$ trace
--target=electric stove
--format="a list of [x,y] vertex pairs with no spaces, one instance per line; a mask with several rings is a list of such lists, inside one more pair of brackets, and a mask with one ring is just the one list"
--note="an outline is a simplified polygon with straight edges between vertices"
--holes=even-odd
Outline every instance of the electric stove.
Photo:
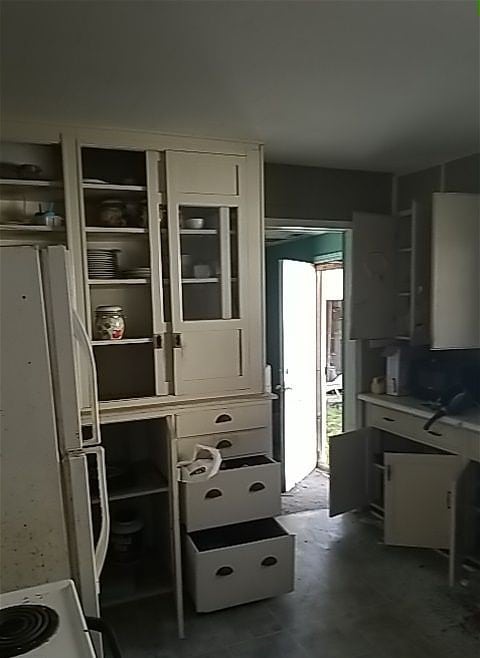
[[95,653],[73,582],[66,580],[11,592],[0,595],[0,658],[14,658],[18,657],[31,658],[95,658]]

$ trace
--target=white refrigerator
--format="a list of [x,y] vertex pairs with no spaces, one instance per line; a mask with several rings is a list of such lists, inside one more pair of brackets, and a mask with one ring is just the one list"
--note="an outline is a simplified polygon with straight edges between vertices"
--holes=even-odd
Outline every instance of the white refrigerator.
[[[99,581],[108,546],[109,522],[104,450],[101,444],[95,364],[89,339],[72,306],[73,281],[68,253],[64,247],[0,247],[0,363],[1,529],[1,562],[0,580],[2,592],[70,578],[76,583],[85,615],[99,616]],[[90,381],[91,439],[82,440],[75,365],[78,358],[88,360]],[[101,514],[100,528],[94,537],[87,465],[87,455],[96,460]]]

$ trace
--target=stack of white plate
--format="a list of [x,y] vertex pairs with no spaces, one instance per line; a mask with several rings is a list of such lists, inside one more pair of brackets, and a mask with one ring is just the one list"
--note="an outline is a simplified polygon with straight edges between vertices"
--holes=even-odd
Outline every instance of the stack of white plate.
[[122,276],[126,278],[149,278],[151,275],[151,271],[150,267],[137,267],[122,271]]
[[112,279],[118,276],[118,249],[88,249],[87,251],[88,273],[90,278]]

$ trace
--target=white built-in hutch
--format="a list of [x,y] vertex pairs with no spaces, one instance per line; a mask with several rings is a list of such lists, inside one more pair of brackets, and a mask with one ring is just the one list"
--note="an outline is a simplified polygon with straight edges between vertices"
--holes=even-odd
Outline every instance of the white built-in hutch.
[[[90,337],[97,372],[102,438],[108,464],[112,465],[109,491],[111,520],[132,508],[142,517],[144,549],[140,561],[125,568],[107,560],[101,579],[102,605],[108,606],[172,590],[176,600],[180,634],[183,630],[181,520],[186,531],[273,516],[279,511],[279,466],[271,460],[271,395],[265,392],[263,277],[262,148],[258,144],[115,130],[8,123],[2,129],[2,163],[10,163],[0,174],[1,217],[0,244],[66,245],[73,265],[74,303]],[[208,610],[289,590],[291,579],[281,562],[284,549],[291,564],[292,540],[271,518],[265,527],[251,527],[256,542],[283,543],[276,556],[263,557],[261,579],[252,585],[259,591],[243,593],[240,602],[231,597],[241,573],[222,573],[221,562],[211,582],[200,582],[196,564],[204,558],[201,538],[196,542],[187,535],[187,579],[199,610]],[[188,458],[198,442],[220,447],[224,457],[243,457],[242,471],[232,459],[232,491],[205,493],[205,501],[221,494],[234,500],[231,518],[195,508],[195,496],[178,482],[176,460]],[[121,306],[126,330],[121,340],[100,339],[95,331],[95,310],[100,306]],[[115,249],[118,268],[114,277],[98,277],[89,272],[88,251]],[[89,433],[91,395],[89,363],[79,354],[78,365],[84,432]],[[105,225],[101,214],[106,205],[121,207],[124,219],[120,225]],[[53,226],[40,225],[38,212],[51,211],[65,220]],[[253,480],[242,505],[242,477]],[[205,545],[221,549],[221,542],[212,535]],[[92,513],[95,518],[98,502],[93,491]],[[135,268],[150,268],[140,277]],[[128,474],[117,466],[128,464]]]

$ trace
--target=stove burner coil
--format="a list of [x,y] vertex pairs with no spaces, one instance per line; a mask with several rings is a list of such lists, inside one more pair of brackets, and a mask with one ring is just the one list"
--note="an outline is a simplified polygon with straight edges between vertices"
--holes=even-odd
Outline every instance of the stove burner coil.
[[0,610],[0,658],[13,658],[24,654],[42,645],[50,639],[58,629],[59,621],[58,613],[51,608],[40,605],[14,605]]

